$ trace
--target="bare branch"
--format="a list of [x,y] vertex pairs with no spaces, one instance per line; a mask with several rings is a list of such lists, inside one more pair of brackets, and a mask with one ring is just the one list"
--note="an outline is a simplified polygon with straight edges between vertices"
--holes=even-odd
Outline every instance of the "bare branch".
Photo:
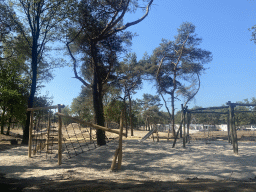
[[190,96],[186,102],[185,101],[184,107],[186,107],[187,103],[192,99],[193,99],[198,92],[200,88],[200,77],[198,73],[197,72],[198,82],[199,82],[197,91],[191,96]]
[[147,12],[143,15],[145,16],[143,16],[139,19],[133,22],[130,22],[123,26],[119,28],[114,30],[114,32],[116,32],[124,30],[129,27],[133,25],[135,25],[140,22],[146,18],[149,12],[149,9],[151,5],[153,2],[153,0],[151,0],[147,6],[146,11]]
[[161,92],[160,93],[160,94],[165,104],[165,106],[171,119],[172,119],[172,116],[167,105],[167,103]]
[[[126,12],[130,2],[130,0],[128,0],[127,4],[123,10],[122,14],[120,15],[116,21],[115,20],[119,12],[119,10],[116,10],[115,14],[114,15],[111,20],[104,29],[99,36],[103,36],[105,34],[115,26],[124,16]],[[123,2],[122,0],[119,5],[120,5],[120,7]]]
[[69,41],[66,45],[68,49],[70,55],[73,61],[73,65],[74,67],[73,68],[75,76],[74,78],[75,78],[81,81],[85,86],[89,86],[89,84],[82,79],[82,78],[78,76],[76,68],[76,60],[73,55],[71,51],[69,46],[70,42]]
[[[119,28],[115,29],[114,29],[105,35],[106,34],[102,34],[102,35],[95,38],[94,40],[100,41],[101,40],[111,36],[112,35],[116,33],[124,30],[131,26],[135,25],[139,23],[146,18],[149,12],[149,9],[151,5],[153,2],[153,0],[149,0],[151,1],[149,2],[146,9],[146,13],[139,19],[135,21],[126,23],[126,24]],[[122,12],[122,13],[118,19],[117,20],[119,19],[120,20],[122,19],[125,13],[127,8]],[[113,28],[116,25],[112,25]],[[115,23],[117,23],[116,21]]]

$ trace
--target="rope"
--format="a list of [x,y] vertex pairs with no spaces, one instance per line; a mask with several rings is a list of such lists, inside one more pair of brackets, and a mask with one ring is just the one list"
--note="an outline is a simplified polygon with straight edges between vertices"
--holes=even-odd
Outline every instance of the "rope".
[[[46,159],[50,158],[51,159],[57,157],[57,153],[58,147],[56,140],[57,135],[55,121],[56,108],[54,113],[54,111],[43,110],[33,111],[31,112],[34,113],[34,122],[32,143],[32,147],[33,155],[37,154],[40,155],[45,154]],[[98,146],[95,141],[96,141],[96,129],[92,127],[83,127],[79,124],[75,124],[69,123],[71,120],[65,117],[62,117],[62,131],[63,131],[62,135],[63,147],[62,149],[63,159],[69,159],[77,156],[81,154],[92,150],[98,148]],[[115,140],[112,133],[106,132],[105,137],[107,143]],[[53,119],[54,124],[51,123]]]

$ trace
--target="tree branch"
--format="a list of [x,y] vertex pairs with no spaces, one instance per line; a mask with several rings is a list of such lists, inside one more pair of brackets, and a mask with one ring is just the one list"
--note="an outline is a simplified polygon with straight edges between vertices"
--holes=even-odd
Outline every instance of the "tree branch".
[[84,84],[85,86],[89,86],[89,84],[80,77],[78,76],[76,68],[76,60],[73,55],[70,49],[69,44],[70,43],[69,41],[66,45],[68,49],[70,55],[73,61],[73,65],[74,67],[73,68],[75,76],[74,78],[78,79],[78,80]]
[[[114,21],[117,16],[119,12],[119,10],[116,10],[115,14],[114,15],[111,20],[103,30],[99,36],[103,36],[105,34],[119,22],[124,16],[126,12],[130,2],[130,0],[128,0],[127,4],[123,10],[122,14],[120,15],[116,21]],[[119,5],[120,5],[120,7],[123,2],[123,0],[122,0]],[[109,1],[108,3],[110,3]]]
[[198,73],[197,72],[198,81],[199,83],[197,91],[191,96],[190,96],[186,102],[185,101],[184,107],[186,107],[187,103],[192,99],[193,99],[198,92],[199,92],[200,86],[200,77]]
[[[139,23],[146,18],[149,12],[149,9],[151,5],[153,2],[153,0],[150,0],[150,1],[147,6],[146,11],[146,13],[139,19],[135,21],[126,23],[126,24],[119,28],[115,29],[114,29],[105,35],[103,33],[102,35],[95,38],[94,39],[95,41],[99,41],[106,38],[111,36],[112,35],[116,33],[124,30],[131,26],[135,25]],[[126,12],[126,9],[124,13],[124,10],[121,16],[117,19],[121,20],[123,17],[122,15]],[[112,25],[113,28],[116,25]]]

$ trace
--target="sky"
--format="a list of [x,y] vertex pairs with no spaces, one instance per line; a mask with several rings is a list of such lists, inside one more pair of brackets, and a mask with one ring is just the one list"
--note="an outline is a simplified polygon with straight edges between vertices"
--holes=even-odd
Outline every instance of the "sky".
[[[136,52],[138,60],[142,58],[146,51],[150,56],[155,48],[159,46],[162,38],[170,40],[174,40],[173,36],[177,35],[177,28],[184,22],[191,22],[196,26],[195,33],[203,40],[199,47],[208,51],[212,52],[213,60],[204,66],[208,69],[201,75],[201,86],[199,91],[194,100],[188,104],[189,109],[195,106],[207,107],[216,106],[220,106],[229,101],[235,102],[256,97],[256,44],[250,40],[252,38],[251,33],[248,29],[256,24],[256,1],[252,0],[216,0],[212,1],[198,0],[154,0],[148,16],[140,23],[127,29],[139,35],[133,39],[132,43],[131,52]],[[54,73],[55,77],[50,83],[45,84],[46,87],[40,92],[43,96],[48,90],[49,96],[53,96],[53,104],[62,104],[70,106],[74,98],[78,96],[81,90],[82,85],[74,76],[73,70],[70,66],[65,68],[55,69]],[[152,82],[145,81],[142,89],[132,96],[133,100],[137,98],[142,99],[143,93],[148,93],[153,95],[157,94]],[[139,11],[135,14],[131,15],[125,17],[124,21],[132,21],[142,16],[143,12]],[[181,101],[177,101],[175,106],[176,110],[180,110],[180,104],[184,101],[181,97]],[[161,110],[166,110],[163,106]]]

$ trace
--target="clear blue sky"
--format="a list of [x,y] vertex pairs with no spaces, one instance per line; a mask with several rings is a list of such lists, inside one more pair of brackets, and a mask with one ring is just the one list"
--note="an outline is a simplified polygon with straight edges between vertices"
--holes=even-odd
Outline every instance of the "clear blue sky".
[[[212,1],[198,0],[155,0],[147,18],[137,25],[128,29],[129,31],[136,32],[139,36],[134,38],[131,52],[136,52],[139,60],[146,51],[150,55],[154,49],[158,46],[162,38],[172,40],[177,33],[177,29],[182,23],[187,21],[193,23],[196,27],[196,32],[203,40],[200,47],[213,53],[213,61],[205,66],[208,68],[201,77],[201,88],[194,101],[188,103],[189,109],[195,105],[204,107],[217,106],[224,104],[228,101],[234,102],[249,98],[256,97],[256,64],[256,46],[251,40],[251,32],[247,29],[256,24],[256,1],[250,0],[216,0]],[[55,78],[42,90],[42,94],[49,90],[49,96],[53,96],[54,104],[61,104],[70,105],[73,99],[78,96],[81,90],[81,84],[78,80],[73,78],[73,70],[69,67],[54,70]],[[152,86],[152,82],[144,82],[143,88],[132,98],[142,98],[143,93],[157,94]],[[135,14],[125,18],[125,21],[131,21],[141,16],[143,12],[139,12]],[[181,102],[176,102],[176,109],[180,111],[180,106]]]

